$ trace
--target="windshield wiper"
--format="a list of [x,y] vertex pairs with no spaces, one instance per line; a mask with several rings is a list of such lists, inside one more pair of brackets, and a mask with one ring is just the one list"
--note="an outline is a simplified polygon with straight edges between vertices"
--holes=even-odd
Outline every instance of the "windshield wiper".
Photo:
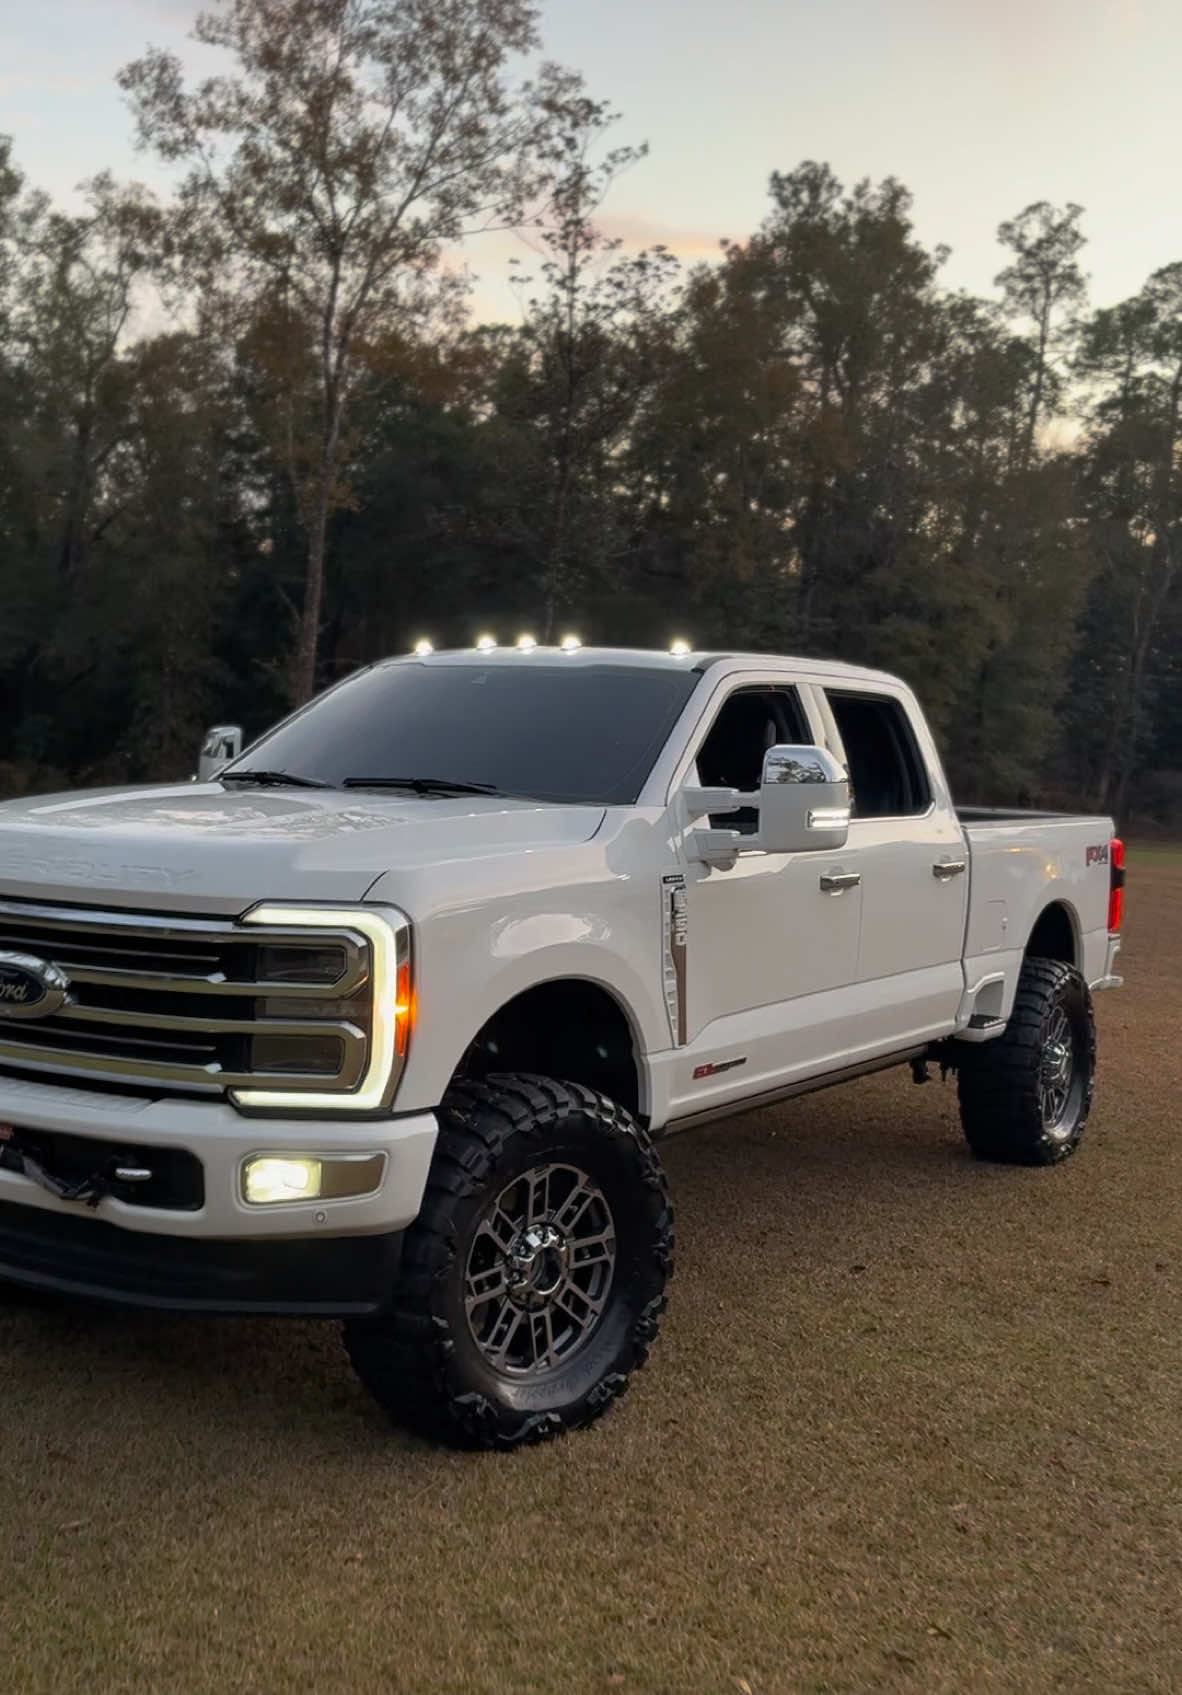
[[499,796],[503,793],[493,785],[429,777],[346,777],[341,785],[346,788],[374,788],[407,790],[421,795],[438,794],[471,794]]
[[290,786],[314,788],[331,788],[331,784],[323,780],[277,770],[244,769],[236,771],[229,771],[219,774],[219,781],[247,783],[259,786]]

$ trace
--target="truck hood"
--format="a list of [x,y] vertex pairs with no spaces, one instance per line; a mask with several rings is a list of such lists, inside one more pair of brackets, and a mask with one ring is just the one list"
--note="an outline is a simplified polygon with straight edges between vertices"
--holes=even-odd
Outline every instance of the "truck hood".
[[490,797],[407,797],[363,792],[228,788],[215,782],[30,798],[0,804],[0,898],[227,915],[239,913],[261,900],[358,901],[385,872],[586,842],[597,832],[605,812],[598,806],[552,805]]

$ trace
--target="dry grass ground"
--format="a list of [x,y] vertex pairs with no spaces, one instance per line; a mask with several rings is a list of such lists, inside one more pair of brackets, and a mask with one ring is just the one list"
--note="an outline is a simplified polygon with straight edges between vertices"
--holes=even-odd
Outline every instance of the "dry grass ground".
[[1079,1157],[1060,1171],[1032,1172],[975,1165],[961,1145],[952,1090],[890,1075],[686,1137],[666,1149],[679,1211],[679,1272],[655,1361],[614,1415],[588,1434],[507,1459],[437,1452],[388,1430],[352,1380],[327,1326],[159,1320],[47,1305],[0,1306],[0,1687],[5,1691],[240,1691],[644,1692],[1175,1691],[1182,1687],[1182,1159],[1179,1121],[1182,855],[1133,858],[1124,993],[1102,999],[1099,1104]]

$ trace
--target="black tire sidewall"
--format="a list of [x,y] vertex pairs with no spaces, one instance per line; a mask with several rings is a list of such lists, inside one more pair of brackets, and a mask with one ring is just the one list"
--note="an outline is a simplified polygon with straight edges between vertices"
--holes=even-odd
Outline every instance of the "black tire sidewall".
[[[1062,962],[1032,957],[1024,965],[1009,1023],[1001,1038],[979,1045],[963,1044],[958,1059],[958,1092],[963,1128],[973,1150],[980,1158],[1027,1165],[1054,1165],[1072,1155],[1081,1140],[1092,1104],[1097,1043],[1091,997],[1086,981],[1074,967]],[[1065,1134],[1053,1135],[1042,1121],[1042,1063],[1049,1020],[1059,1006],[1067,1013],[1071,1028],[1075,1071]]]
[[[654,1302],[662,1301],[665,1281],[663,1232],[655,1224],[639,1143],[630,1127],[610,1127],[579,1112],[567,1116],[549,1134],[517,1135],[494,1166],[489,1181],[480,1192],[458,1200],[451,1215],[456,1252],[445,1274],[435,1282],[432,1301],[433,1318],[445,1327],[451,1345],[445,1372],[454,1395],[478,1395],[502,1416],[521,1419],[550,1413],[575,1424],[605,1381],[629,1373],[637,1362],[637,1334]],[[611,1212],[616,1234],[616,1259],[607,1309],[591,1337],[563,1368],[534,1381],[503,1376],[488,1362],[471,1333],[464,1306],[466,1266],[475,1231],[489,1204],[513,1179],[539,1163],[569,1163],[583,1170],[601,1188]]]

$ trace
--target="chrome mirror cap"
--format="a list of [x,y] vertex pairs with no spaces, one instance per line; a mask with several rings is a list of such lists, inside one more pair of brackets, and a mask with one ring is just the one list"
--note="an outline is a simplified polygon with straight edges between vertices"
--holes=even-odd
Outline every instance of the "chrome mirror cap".
[[768,852],[832,851],[845,845],[850,821],[849,783],[845,770],[831,753],[819,746],[780,744],[769,749],[764,757],[760,790],[759,844]]
[[207,732],[201,746],[197,779],[200,783],[211,781],[230,763],[240,756],[243,746],[243,731],[240,725],[219,725],[211,727]]

